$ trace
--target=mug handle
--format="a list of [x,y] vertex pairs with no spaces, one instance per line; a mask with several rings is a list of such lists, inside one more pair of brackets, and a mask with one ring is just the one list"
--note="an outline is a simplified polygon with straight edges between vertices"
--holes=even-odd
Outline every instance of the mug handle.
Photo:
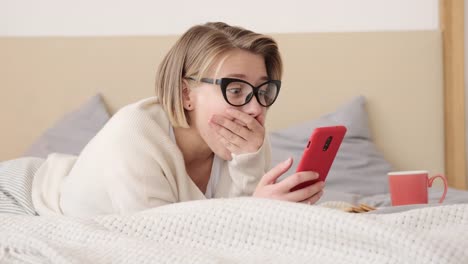
[[429,177],[428,186],[428,187],[432,187],[432,185],[433,181],[437,178],[441,178],[443,180],[444,184],[444,192],[440,200],[439,199],[439,203],[442,203],[444,201],[447,191],[447,181],[444,175],[440,174],[438,174],[434,176],[430,178]]

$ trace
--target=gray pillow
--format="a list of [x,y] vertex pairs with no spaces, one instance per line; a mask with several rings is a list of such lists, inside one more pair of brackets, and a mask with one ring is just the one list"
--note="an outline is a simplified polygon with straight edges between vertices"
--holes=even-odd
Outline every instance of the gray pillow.
[[29,156],[45,158],[51,153],[55,152],[67,154],[78,155],[86,145],[104,125],[110,118],[109,114],[103,102],[100,93],[94,96],[77,110],[67,114],[39,137],[25,153],[24,156]]
[[314,128],[322,126],[343,125],[347,127],[347,132],[326,180],[326,189],[349,193],[364,195],[370,195],[384,193],[388,192],[387,180],[386,173],[392,170],[392,166],[384,158],[372,141],[368,124],[368,116],[365,107],[365,98],[362,96],[358,96],[334,112],[323,116],[317,119],[281,130],[270,133],[270,137],[272,146],[272,166],[292,156],[295,162],[288,172],[284,174],[283,178],[294,173],[310,135]]

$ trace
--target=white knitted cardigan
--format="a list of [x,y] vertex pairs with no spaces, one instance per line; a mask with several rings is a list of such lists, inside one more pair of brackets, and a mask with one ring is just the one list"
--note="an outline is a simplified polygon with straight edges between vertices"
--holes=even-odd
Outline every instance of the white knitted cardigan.
[[[172,203],[207,199],[187,173],[182,153],[170,136],[171,125],[166,113],[155,96],[126,106],[118,111],[89,143],[78,157],[55,153],[50,155],[34,176],[32,191],[32,200],[35,208],[39,215],[54,214],[62,214],[67,216],[84,217],[116,213],[129,213]],[[219,198],[250,196],[254,191],[260,179],[270,167],[270,147],[268,136],[265,136],[264,143],[257,152],[233,155],[231,161],[221,161],[217,184],[213,196]]]
[[8,215],[0,215],[0,263],[157,263],[413,263],[468,263],[468,204],[442,206],[418,209],[394,214],[352,214],[324,207],[252,198],[234,198],[193,201],[164,206],[130,215],[111,215],[79,220],[75,218],[49,216],[31,217]]

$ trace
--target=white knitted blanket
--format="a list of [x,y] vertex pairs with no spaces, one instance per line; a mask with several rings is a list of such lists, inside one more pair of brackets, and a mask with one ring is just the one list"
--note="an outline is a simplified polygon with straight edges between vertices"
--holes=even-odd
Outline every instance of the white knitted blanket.
[[251,198],[235,198],[237,199],[195,201],[170,205],[127,216],[112,215],[86,220],[80,220],[63,217],[51,217],[0,215],[0,263],[412,263],[458,263],[468,263],[468,204],[451,205],[418,209],[394,214],[353,214],[323,207]]

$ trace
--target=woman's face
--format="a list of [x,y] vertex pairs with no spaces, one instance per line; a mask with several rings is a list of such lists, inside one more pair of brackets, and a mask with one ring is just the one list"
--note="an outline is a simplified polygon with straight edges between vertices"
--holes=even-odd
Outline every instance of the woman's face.
[[[191,108],[188,112],[191,127],[196,129],[202,138],[213,152],[225,160],[231,160],[231,154],[218,139],[216,132],[209,124],[210,118],[214,115],[222,115],[232,119],[225,111],[229,108],[234,108],[247,114],[253,117],[263,126],[265,121],[267,108],[260,105],[254,96],[247,105],[238,107],[232,106],[225,101],[220,85],[214,84],[200,83],[195,87],[192,85],[184,99],[184,105],[190,104]],[[202,76],[202,78],[219,79],[229,77],[244,80],[255,86],[261,84],[268,79],[264,59],[261,55],[257,55],[243,50],[238,49],[228,52],[219,62],[215,63],[213,68],[208,71],[207,76]],[[239,120],[235,121],[242,124]]]

